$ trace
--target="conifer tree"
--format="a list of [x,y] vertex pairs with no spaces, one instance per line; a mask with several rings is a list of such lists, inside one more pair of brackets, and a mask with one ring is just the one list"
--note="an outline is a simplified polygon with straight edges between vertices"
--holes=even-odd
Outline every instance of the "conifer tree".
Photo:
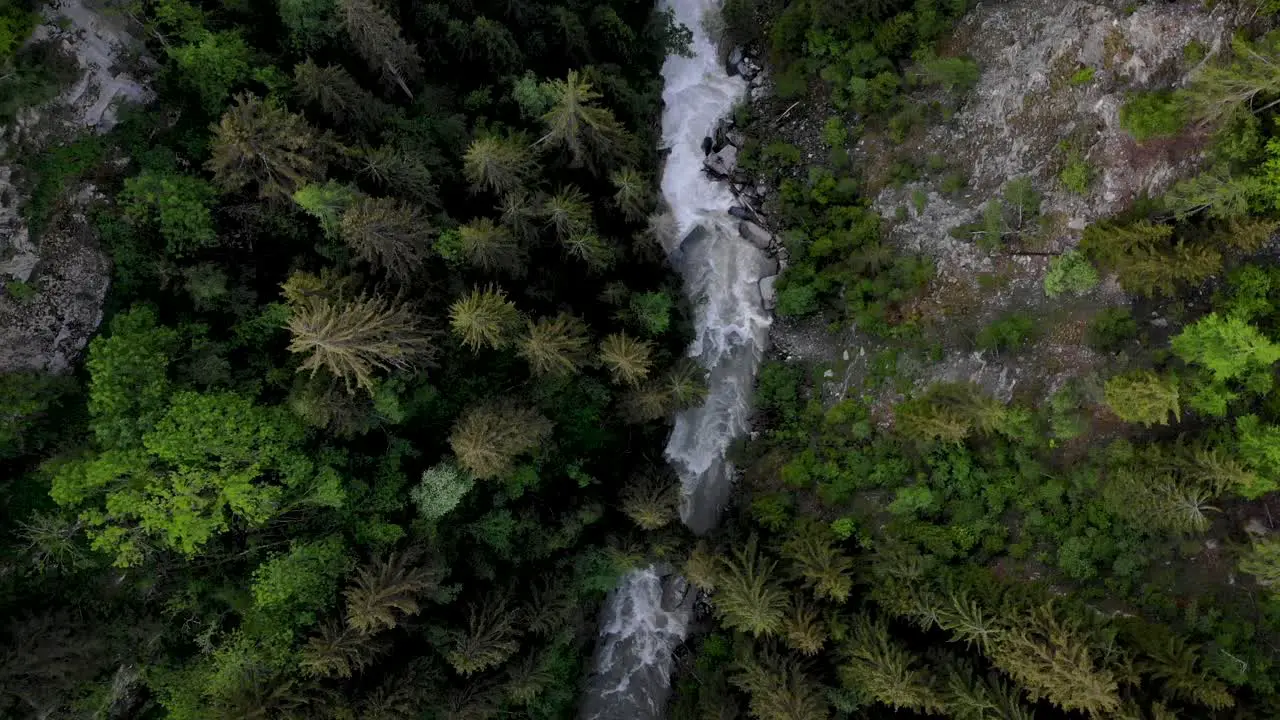
[[853,622],[847,639],[840,649],[844,662],[837,668],[843,684],[890,707],[928,713],[941,711],[941,700],[933,688],[933,679],[917,658],[899,643],[892,639],[886,625],[861,614]]
[[509,472],[516,457],[539,446],[551,434],[551,423],[532,409],[502,401],[488,401],[465,411],[455,424],[450,436],[450,444],[461,465],[477,479],[493,479]]
[[217,184],[227,191],[237,191],[251,183],[257,183],[261,198],[288,200],[302,185],[323,179],[325,171],[324,152],[327,142],[300,116],[289,112],[273,99],[261,99],[251,94],[240,94],[213,128],[214,136],[211,142],[211,156],[207,164]]
[[353,124],[368,128],[391,109],[366,90],[345,69],[338,65],[320,66],[309,58],[294,67],[294,89],[303,101],[318,108],[340,125]]
[[828,705],[823,696],[822,688],[806,676],[795,662],[772,654],[762,657],[744,657],[734,664],[735,673],[732,677],[733,683],[750,694],[749,715],[757,720],[826,720],[830,717]]
[[1280,586],[1280,537],[1275,536],[1255,540],[1250,549],[1240,560],[1239,567],[1241,571],[1253,576],[1259,585],[1266,587],[1275,587]]
[[359,175],[377,184],[386,191],[401,195],[411,196],[423,203],[433,206],[439,206],[438,190],[430,170],[422,158],[392,145],[381,145],[376,147],[360,149],[349,156]]
[[534,322],[528,320],[526,334],[518,342],[518,352],[528,363],[535,374],[545,376],[562,376],[576,373],[589,356],[589,341],[586,324],[574,316],[563,313],[553,318],[543,317]]
[[450,306],[450,320],[453,333],[468,347],[477,353],[483,347],[500,350],[512,342],[515,329],[519,320],[519,313],[514,304],[506,299],[505,292],[493,286],[481,289],[477,287]]
[[595,169],[626,153],[628,140],[625,131],[608,109],[596,106],[600,95],[578,71],[570,70],[564,80],[555,80],[550,83],[552,107],[542,118],[547,133],[538,141],[562,148],[568,152],[574,166],[585,166]]
[[607,336],[601,344],[600,359],[610,369],[615,381],[635,386],[648,376],[652,365],[652,350],[649,343],[632,338],[625,333],[614,333]]
[[852,579],[850,575],[854,562],[832,545],[819,528],[811,526],[801,529],[795,536],[783,543],[782,556],[792,562],[792,573],[803,580],[806,586],[812,589],[817,598],[843,602],[847,600],[852,589]]
[[502,664],[519,650],[513,626],[506,610],[506,602],[489,599],[478,607],[475,603],[469,607],[468,624],[466,631],[452,631],[452,648],[447,654],[448,661],[454,670],[465,677]]
[[421,556],[417,553],[410,551],[390,555],[358,570],[354,581],[344,592],[346,603],[346,620],[348,627],[365,634],[373,634],[380,630],[394,628],[404,616],[416,615],[420,610],[418,598],[436,588],[441,580],[439,572],[430,567],[414,566]]
[[500,215],[500,221],[507,229],[519,239],[526,242],[534,240],[538,236],[540,211],[539,206],[527,191],[521,190],[516,190],[503,195],[496,208]]
[[518,134],[506,136],[492,134],[473,139],[464,156],[464,172],[474,190],[486,190],[497,195],[504,195],[518,190],[537,174],[538,169],[535,157],[526,137]]
[[1233,38],[1231,61],[1208,64],[1194,78],[1188,89],[1187,96],[1194,113],[1205,124],[1219,124],[1242,106],[1256,112],[1260,111],[1259,100],[1280,97],[1280,66],[1276,64],[1277,44],[1275,38],[1268,36],[1252,43],[1241,37]]
[[645,178],[633,168],[627,167],[611,173],[610,180],[616,190],[612,200],[629,220],[638,221],[646,217],[651,209],[652,201],[650,188]]
[[1181,421],[1178,384],[1175,379],[1162,377],[1149,370],[1141,370],[1110,378],[1105,385],[1105,395],[1107,404],[1116,415],[1127,422],[1137,422],[1148,426],[1168,424],[1171,413],[1175,420]]
[[793,596],[788,614],[784,622],[784,634],[787,645],[798,652],[807,656],[812,656],[820,653],[827,639],[827,630],[816,609],[804,601]]
[[370,635],[337,623],[324,624],[318,633],[309,638],[301,652],[299,663],[303,672],[311,677],[326,677],[349,678],[371,665],[383,649]]
[[1062,618],[1052,605],[1041,605],[1019,611],[1013,608],[1006,611],[1006,629],[997,638],[988,654],[993,662],[1022,686],[1032,699],[1044,699],[1067,711],[1078,711],[1097,716],[1116,711],[1120,705],[1117,680],[1110,670],[1100,667],[1095,657],[1092,638],[1074,621]]
[[339,13],[344,27],[356,50],[373,71],[380,73],[386,84],[399,88],[408,96],[413,96],[410,86],[418,81],[422,73],[422,64],[416,48],[412,43],[405,41],[395,20],[372,0],[338,0]]
[[622,511],[643,530],[657,530],[676,520],[679,497],[679,486],[669,478],[659,473],[645,473],[631,479],[622,497]]
[[590,232],[592,216],[590,203],[586,195],[575,186],[563,186],[554,194],[546,197],[543,203],[541,212],[547,227],[553,230],[560,241],[565,242],[575,236]]
[[428,354],[430,343],[417,328],[415,316],[406,306],[376,297],[362,296],[347,300],[317,296],[292,305],[288,326],[292,336],[290,351],[307,355],[298,369],[314,373],[323,368],[346,383],[349,392],[357,387],[372,391],[374,371],[408,370]]
[[477,218],[459,228],[462,252],[469,263],[487,272],[505,271],[511,274],[523,274],[524,269],[521,250],[514,237],[505,226],[497,225],[489,218]]
[[339,233],[346,244],[352,248],[361,259],[386,272],[401,283],[408,283],[427,255],[431,240],[432,229],[421,210],[401,201],[388,198],[366,198],[357,199],[342,216]]
[[777,562],[765,559],[757,552],[757,539],[753,536],[743,548],[734,552],[733,559],[721,559],[721,567],[717,577],[718,588],[714,600],[715,609],[725,627],[751,634],[756,637],[763,635],[776,635],[782,631],[786,613],[787,593],[773,582],[772,575]]

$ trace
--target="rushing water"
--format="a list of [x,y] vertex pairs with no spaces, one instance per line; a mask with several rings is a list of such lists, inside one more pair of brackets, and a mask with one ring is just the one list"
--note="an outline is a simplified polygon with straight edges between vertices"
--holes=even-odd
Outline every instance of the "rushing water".
[[[696,336],[688,352],[708,371],[708,395],[703,405],[678,413],[665,455],[682,483],[681,518],[689,528],[700,535],[714,528],[731,491],[733,468],[726,457],[731,443],[745,432],[753,383],[770,324],[770,314],[764,309],[758,282],[775,269],[763,252],[739,236],[736,221],[727,213],[735,199],[725,183],[714,181],[703,172],[703,140],[743,96],[747,85],[740,77],[729,77],[716,46],[704,28],[704,19],[718,14],[718,0],[667,0],[678,20],[693,31],[693,57],[669,57],[664,66],[663,144],[669,149],[661,189],[679,230],[667,250],[696,311]],[[684,639],[694,597],[682,578],[652,567],[626,575],[603,609],[593,671],[584,696],[582,716],[590,720],[657,720],[669,695],[672,652]]]

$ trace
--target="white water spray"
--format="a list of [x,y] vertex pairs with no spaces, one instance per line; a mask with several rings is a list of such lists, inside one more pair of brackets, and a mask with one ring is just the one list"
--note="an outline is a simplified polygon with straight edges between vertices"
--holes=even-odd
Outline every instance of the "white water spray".
[[[733,469],[727,457],[730,445],[746,431],[752,389],[771,320],[760,293],[758,281],[777,270],[765,253],[738,235],[737,223],[728,212],[735,200],[726,183],[714,181],[703,172],[703,141],[744,95],[747,85],[740,77],[729,77],[716,45],[706,31],[703,21],[719,12],[718,0],[667,0],[678,21],[693,31],[693,57],[668,56],[663,68],[664,85],[663,142],[668,151],[661,188],[678,230],[667,251],[694,307],[697,331],[688,353],[708,371],[708,394],[703,406],[679,412],[665,454],[682,483],[681,518],[689,528],[700,535],[714,528],[732,489]],[[652,567],[629,573],[611,595],[602,613],[594,667],[584,699],[582,717],[591,720],[653,720],[660,719],[670,691],[672,652],[684,639],[694,596],[683,579]]]

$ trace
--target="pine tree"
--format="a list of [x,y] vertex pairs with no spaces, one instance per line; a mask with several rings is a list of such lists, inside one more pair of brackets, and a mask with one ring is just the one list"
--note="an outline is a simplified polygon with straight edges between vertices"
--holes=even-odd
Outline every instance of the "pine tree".
[[847,600],[852,589],[851,573],[853,561],[837,549],[815,525],[801,529],[794,537],[783,543],[782,556],[792,562],[791,573],[802,579],[807,587],[811,588],[818,599],[828,599],[842,603]]
[[610,180],[616,190],[613,199],[615,204],[623,213],[626,218],[633,221],[639,221],[648,216],[652,205],[652,197],[650,187],[647,180],[635,169],[628,167],[616,171],[611,174]]
[[381,74],[383,79],[388,85],[398,87],[408,96],[413,97],[410,85],[416,83],[422,74],[422,63],[415,46],[404,40],[397,22],[372,0],[338,0],[338,6],[343,25],[355,48],[371,69]]
[[564,376],[574,374],[589,357],[589,340],[586,324],[574,316],[563,313],[553,318],[543,317],[534,322],[528,320],[526,334],[518,342],[518,352],[528,363],[535,374],[541,376]]
[[679,500],[679,487],[672,479],[659,473],[645,473],[633,478],[622,494],[622,511],[642,529],[649,531],[660,529],[677,519],[677,512]]
[[652,365],[652,350],[650,344],[644,341],[634,339],[624,333],[615,333],[607,336],[601,344],[600,359],[610,369],[615,381],[635,386],[648,376]]
[[787,593],[773,582],[772,574],[776,565],[775,561],[763,559],[757,551],[757,539],[753,536],[743,549],[735,550],[733,560],[721,558],[721,568],[717,578],[718,589],[714,598],[715,609],[725,627],[751,634],[756,637],[763,635],[776,635],[782,631],[787,605]]
[[494,224],[490,218],[477,218],[459,228],[462,252],[469,263],[487,272],[505,271],[513,275],[523,274],[524,264],[521,249],[513,236],[506,227]]
[[343,379],[350,393],[357,387],[373,391],[373,375],[374,371],[407,370],[428,354],[430,343],[417,328],[415,316],[406,306],[376,297],[362,296],[349,300],[338,300],[326,297],[314,297],[292,305],[288,326],[292,336],[289,351],[307,354],[299,368],[314,373],[323,368],[335,377]]
[[492,349],[502,349],[510,343],[519,320],[519,313],[514,304],[506,299],[505,292],[493,286],[482,289],[477,287],[450,306],[450,321],[453,332],[464,344],[475,352],[486,346]]
[[1124,421],[1142,423],[1146,426],[1168,424],[1171,413],[1177,421],[1181,420],[1178,384],[1174,378],[1164,378],[1148,370],[1140,370],[1123,375],[1115,376],[1107,381],[1105,387],[1106,402],[1113,412]]
[[371,665],[378,655],[383,651],[383,647],[367,634],[346,626],[335,623],[329,623],[322,626],[319,632],[308,639],[300,654],[299,663],[304,674],[313,677],[349,678]]
[[467,631],[452,631],[452,648],[446,655],[448,661],[455,671],[465,677],[502,664],[519,650],[519,645],[504,601],[495,601],[490,599],[478,607],[473,603],[469,608]]
[[477,479],[494,479],[509,472],[516,457],[539,446],[551,434],[551,423],[532,409],[502,401],[488,401],[465,411],[455,424],[450,436],[450,444],[461,465]]
[[345,243],[352,248],[361,259],[386,272],[401,283],[408,283],[428,254],[431,241],[432,229],[421,210],[401,201],[388,198],[366,198],[357,199],[342,216],[339,232]]
[[410,551],[391,555],[359,569],[353,582],[344,592],[346,603],[346,621],[349,628],[365,634],[371,634],[383,629],[391,629],[397,626],[402,617],[415,615],[421,610],[417,598],[437,588],[441,579],[439,571],[431,567],[413,566],[421,558],[418,553]]
[[464,173],[475,191],[486,190],[497,195],[504,195],[518,190],[538,173],[537,162],[527,138],[518,134],[504,136],[491,134],[480,137],[472,141],[464,156]]
[[207,164],[217,184],[227,191],[236,191],[251,183],[257,183],[261,198],[288,200],[302,185],[323,179],[325,168],[323,159],[327,142],[300,116],[289,112],[273,99],[263,100],[251,94],[240,94],[213,128],[214,135],[211,141],[211,156]]
[[623,128],[608,109],[599,107],[595,104],[601,97],[577,71],[570,70],[565,80],[551,81],[550,86],[553,106],[542,118],[547,131],[539,141],[563,148],[568,152],[574,166],[585,166],[594,169],[626,153],[626,146],[629,141]]

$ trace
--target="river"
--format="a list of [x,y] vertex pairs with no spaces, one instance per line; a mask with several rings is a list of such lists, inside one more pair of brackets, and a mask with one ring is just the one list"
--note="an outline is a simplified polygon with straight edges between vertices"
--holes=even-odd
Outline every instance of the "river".
[[[682,483],[680,518],[697,535],[713,530],[731,493],[734,470],[727,456],[731,444],[746,432],[754,379],[766,344],[771,317],[763,305],[758,280],[776,271],[772,259],[737,233],[738,221],[727,212],[736,202],[728,186],[703,173],[703,141],[744,96],[748,86],[742,78],[729,76],[718,48],[704,27],[704,20],[718,15],[719,0],[666,0],[680,22],[693,31],[692,57],[669,56],[664,65],[662,135],[668,152],[660,188],[679,231],[666,249],[695,310],[696,334],[687,353],[708,371],[708,394],[703,405],[677,413],[665,456]],[[580,710],[583,720],[658,720],[669,697],[674,650],[686,637],[695,593],[669,568],[651,567],[629,572],[611,594],[601,614],[599,639]]]

